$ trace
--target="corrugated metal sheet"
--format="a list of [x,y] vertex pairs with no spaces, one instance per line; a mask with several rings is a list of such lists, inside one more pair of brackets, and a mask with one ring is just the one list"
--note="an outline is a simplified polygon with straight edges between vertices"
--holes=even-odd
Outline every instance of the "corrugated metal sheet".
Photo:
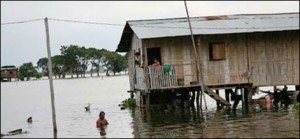
[[[242,33],[253,32],[283,31],[290,30],[299,30],[299,13],[281,13],[279,14],[263,14],[241,15],[226,15],[218,16],[196,17],[191,17],[191,23],[193,30],[194,35],[222,34]],[[171,18],[169,19],[141,20],[127,21],[126,25],[124,28],[120,42],[116,51],[121,52],[127,52],[130,46],[133,32],[137,35],[139,39],[159,38],[164,37],[185,36],[190,35],[190,32],[187,18]]]
[[[197,17],[191,18],[191,23],[194,35],[217,34],[244,33],[249,32],[261,32],[272,31],[295,30],[299,30],[299,13],[292,13],[288,14],[280,14],[258,15],[237,15],[219,16],[215,16],[215,19],[219,17],[219,20],[208,20],[214,17]],[[145,20],[128,21],[128,24],[137,35],[140,39],[165,37],[190,35],[190,32],[187,18],[175,18],[171,19]]]

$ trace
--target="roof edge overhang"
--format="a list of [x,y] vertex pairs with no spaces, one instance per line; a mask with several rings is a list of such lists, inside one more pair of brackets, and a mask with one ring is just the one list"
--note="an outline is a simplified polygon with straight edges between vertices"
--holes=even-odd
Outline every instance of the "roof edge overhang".
[[[199,36],[214,35],[220,35],[235,34],[240,34],[255,33],[271,32],[276,32],[291,31],[299,31],[299,27],[298,29],[294,29],[282,30],[276,30],[260,31],[254,31],[242,32],[238,32],[222,33],[213,33],[197,34],[193,34],[195,36]],[[192,34],[187,34],[185,35],[176,35],[160,36],[152,37],[148,37],[140,38],[144,40],[153,39],[163,38],[176,37],[184,37],[189,36]]]
[[122,35],[120,41],[118,45],[118,49],[117,47],[116,52],[128,52],[130,49],[132,39],[134,31],[133,33],[133,31],[129,25],[127,21],[126,24],[123,30]]

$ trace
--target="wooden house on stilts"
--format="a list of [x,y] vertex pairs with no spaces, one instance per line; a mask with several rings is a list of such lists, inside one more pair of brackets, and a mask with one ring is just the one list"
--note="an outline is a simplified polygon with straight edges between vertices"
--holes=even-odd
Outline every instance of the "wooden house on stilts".
[[[218,89],[227,89],[226,93],[237,87],[242,89],[243,99],[246,103],[251,99],[253,88],[263,86],[292,85],[299,85],[299,13],[281,13],[277,14],[250,14],[195,17],[191,17],[191,25],[193,30],[201,75],[197,72],[196,59],[190,35],[190,32],[187,18],[178,18],[147,20],[139,20],[127,21],[122,34],[120,42],[116,51],[119,52],[128,52],[128,66],[130,86],[131,91],[135,93],[138,106],[147,106],[160,103],[173,103],[172,99],[180,97],[184,102],[190,98],[190,91],[193,98],[196,90],[196,92],[201,90],[201,80],[198,78],[203,78],[204,92],[215,99],[219,103],[226,106],[230,105],[226,94],[226,100],[217,95]],[[152,66],[154,58],[161,62],[161,67],[156,67]]]
[[1,82],[12,81],[12,79],[18,80],[18,77],[19,69],[13,65],[8,65],[10,66],[2,66],[1,69],[1,74],[0,79],[1,77]]

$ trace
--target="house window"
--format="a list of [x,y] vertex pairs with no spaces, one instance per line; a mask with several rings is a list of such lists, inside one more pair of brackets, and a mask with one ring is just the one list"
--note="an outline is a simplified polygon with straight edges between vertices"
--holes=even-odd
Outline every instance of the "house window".
[[223,42],[212,42],[214,43],[209,43],[209,54],[210,60],[222,60],[226,59],[225,50],[225,43]]

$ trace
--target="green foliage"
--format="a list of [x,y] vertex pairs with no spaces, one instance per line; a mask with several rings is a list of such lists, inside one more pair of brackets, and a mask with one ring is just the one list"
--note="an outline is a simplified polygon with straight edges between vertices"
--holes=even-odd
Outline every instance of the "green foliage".
[[299,106],[300,108],[299,103],[295,104],[294,103],[294,108],[296,111],[298,115],[299,113],[299,108],[300,110]]
[[57,74],[60,79],[62,75],[63,76],[62,78],[66,77],[64,76],[67,70],[67,65],[65,61],[65,57],[62,55],[57,55],[53,57],[52,58],[52,67],[53,73],[56,78]]
[[114,55],[113,60],[112,58],[110,62],[112,69],[112,70],[114,74],[114,76],[116,72],[120,72],[124,70],[125,69],[127,64],[126,61],[125,57],[124,57],[117,53],[113,53]]
[[22,77],[24,79],[25,77],[27,81],[28,80],[32,77],[34,77],[35,73],[37,73],[36,69],[34,68],[32,63],[30,62],[28,63],[24,63],[24,64],[20,66],[19,71],[19,77],[22,81]]
[[36,73],[35,75],[36,79],[39,79],[43,77],[43,73]]
[[136,105],[136,100],[131,98],[130,98],[123,100],[121,105],[126,108],[134,108]]
[[37,67],[42,69],[42,71],[44,74],[44,75],[48,76],[48,58],[44,57],[45,58],[40,58],[37,63]]
[[72,74],[71,78],[72,77],[73,79],[73,72],[77,71],[76,70],[76,68],[79,64],[79,62],[78,62],[76,57],[77,57],[76,55],[78,52],[79,47],[76,45],[71,45],[69,46],[61,46],[61,53],[63,56],[64,60],[66,63],[66,65],[65,65],[67,69],[69,69]]
[[[106,68],[106,75],[110,71],[114,73],[114,74],[123,71],[127,69],[127,60],[128,54],[123,56],[115,52],[109,51],[105,49],[87,48],[76,45],[71,45],[67,46],[61,46],[60,50],[62,55],[56,55],[51,58],[52,63],[52,67],[53,73],[55,77],[60,77],[64,78],[67,73],[71,73],[71,77],[73,78],[73,74],[76,74],[78,78],[80,74],[82,78],[85,77],[85,74],[88,69],[89,65],[91,65],[90,71],[93,72],[93,71],[97,72],[97,76],[99,76],[100,69],[104,67]],[[48,76],[48,58],[40,58],[37,63],[37,67],[42,69],[43,73]],[[24,72],[20,77],[30,77],[28,73]],[[28,71],[25,67],[23,67],[24,71]]]

